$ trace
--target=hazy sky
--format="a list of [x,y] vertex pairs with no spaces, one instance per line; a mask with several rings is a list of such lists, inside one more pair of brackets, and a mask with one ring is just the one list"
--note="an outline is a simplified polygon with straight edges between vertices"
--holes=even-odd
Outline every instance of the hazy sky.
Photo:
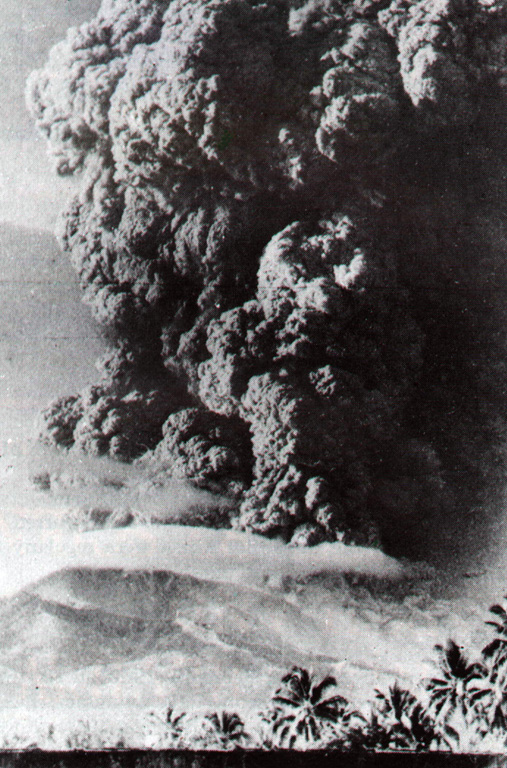
[[37,135],[25,106],[24,93],[26,78],[31,71],[45,62],[50,47],[64,36],[67,29],[92,17],[100,4],[99,0],[0,0],[0,77],[2,97],[0,101],[0,222],[8,222],[40,228],[52,229],[55,217],[67,194],[68,182],[54,177],[46,156],[45,140]]
[[3,222],[38,230],[53,230],[56,217],[69,194],[69,182],[58,178],[52,171],[46,152],[46,140],[37,133],[25,106],[24,94],[26,78],[31,71],[45,62],[50,47],[64,36],[67,28],[93,17],[99,0],[0,0],[0,195],[0,304],[2,311],[0,322],[0,489],[2,485],[3,468],[10,460],[6,445],[10,443],[20,456],[27,436],[35,432],[32,422],[39,410],[55,397],[80,387],[94,377],[93,361],[103,350],[97,331],[92,327],[89,310],[81,304],[76,277],[67,257],[59,253],[57,246],[49,237],[30,232],[20,237],[17,231],[2,226]]

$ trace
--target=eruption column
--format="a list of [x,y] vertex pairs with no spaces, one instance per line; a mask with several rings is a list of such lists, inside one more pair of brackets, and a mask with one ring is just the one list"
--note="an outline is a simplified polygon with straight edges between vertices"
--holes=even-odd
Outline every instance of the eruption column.
[[114,344],[97,386],[56,402],[45,413],[44,439],[52,444],[143,462],[159,473],[186,478],[237,499],[234,524],[303,545],[332,539],[393,546],[392,527],[432,525],[436,515],[481,504],[503,472],[506,393],[504,316],[497,288],[505,290],[505,169],[507,7],[491,0],[269,0],[105,0],[95,19],[70,33],[51,52],[48,63],[28,80],[28,103],[40,129],[47,135],[58,173],[79,175],[82,187],[61,218],[60,239],[76,267],[88,304]]

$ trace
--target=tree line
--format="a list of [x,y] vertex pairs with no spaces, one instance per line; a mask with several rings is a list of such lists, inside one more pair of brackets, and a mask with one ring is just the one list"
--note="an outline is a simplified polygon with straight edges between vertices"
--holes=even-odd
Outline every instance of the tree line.
[[494,628],[494,638],[475,655],[452,639],[435,646],[435,671],[432,677],[420,680],[414,691],[404,687],[396,680],[385,690],[375,689],[373,697],[361,707],[353,706],[340,691],[339,681],[331,673],[321,677],[302,667],[294,666],[284,675],[266,707],[259,713],[254,727],[247,727],[242,717],[235,711],[212,712],[199,717],[169,707],[163,720],[152,714],[155,738],[153,747],[163,748],[232,750],[239,749],[335,749],[343,751],[399,751],[504,752],[507,745],[507,595],[505,601],[490,607],[491,617],[486,623]]

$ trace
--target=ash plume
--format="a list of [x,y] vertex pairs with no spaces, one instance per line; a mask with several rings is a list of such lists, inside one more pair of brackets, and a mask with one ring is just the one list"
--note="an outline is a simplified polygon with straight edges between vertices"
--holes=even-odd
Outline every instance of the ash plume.
[[62,217],[60,240],[77,270],[86,301],[114,344],[96,387],[55,402],[45,414],[44,440],[53,444],[138,461],[167,476],[183,477],[237,499],[237,526],[300,544],[339,540],[390,545],[388,529],[392,521],[411,527],[483,503],[504,473],[504,440],[507,384],[502,293],[507,286],[504,251],[507,237],[504,140],[507,123],[507,3],[498,0],[163,0],[104,0],[97,16],[52,49],[47,65],[30,76],[27,101],[39,128],[46,134],[57,173],[78,175],[82,186]]

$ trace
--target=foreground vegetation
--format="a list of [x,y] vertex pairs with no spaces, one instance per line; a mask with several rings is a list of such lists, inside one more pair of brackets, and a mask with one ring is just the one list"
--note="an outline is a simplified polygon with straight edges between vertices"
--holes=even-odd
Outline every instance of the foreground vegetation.
[[421,680],[415,690],[404,689],[396,680],[387,690],[376,690],[371,700],[360,706],[353,706],[340,692],[339,680],[331,674],[320,677],[301,667],[293,666],[282,678],[265,709],[247,721],[234,711],[211,712],[202,714],[188,713],[170,707],[161,715],[151,712],[139,732],[100,729],[82,720],[71,733],[57,734],[53,726],[31,739],[18,733],[9,738],[6,734],[0,744],[4,749],[38,748],[47,749],[147,748],[153,749],[226,750],[251,749],[335,749],[354,752],[407,751],[421,752],[439,750],[454,752],[505,753],[507,746],[507,595],[505,601],[490,608],[491,617],[486,623],[493,628],[493,636],[483,649],[469,652],[450,638],[445,645],[436,645],[435,671],[432,677]]

